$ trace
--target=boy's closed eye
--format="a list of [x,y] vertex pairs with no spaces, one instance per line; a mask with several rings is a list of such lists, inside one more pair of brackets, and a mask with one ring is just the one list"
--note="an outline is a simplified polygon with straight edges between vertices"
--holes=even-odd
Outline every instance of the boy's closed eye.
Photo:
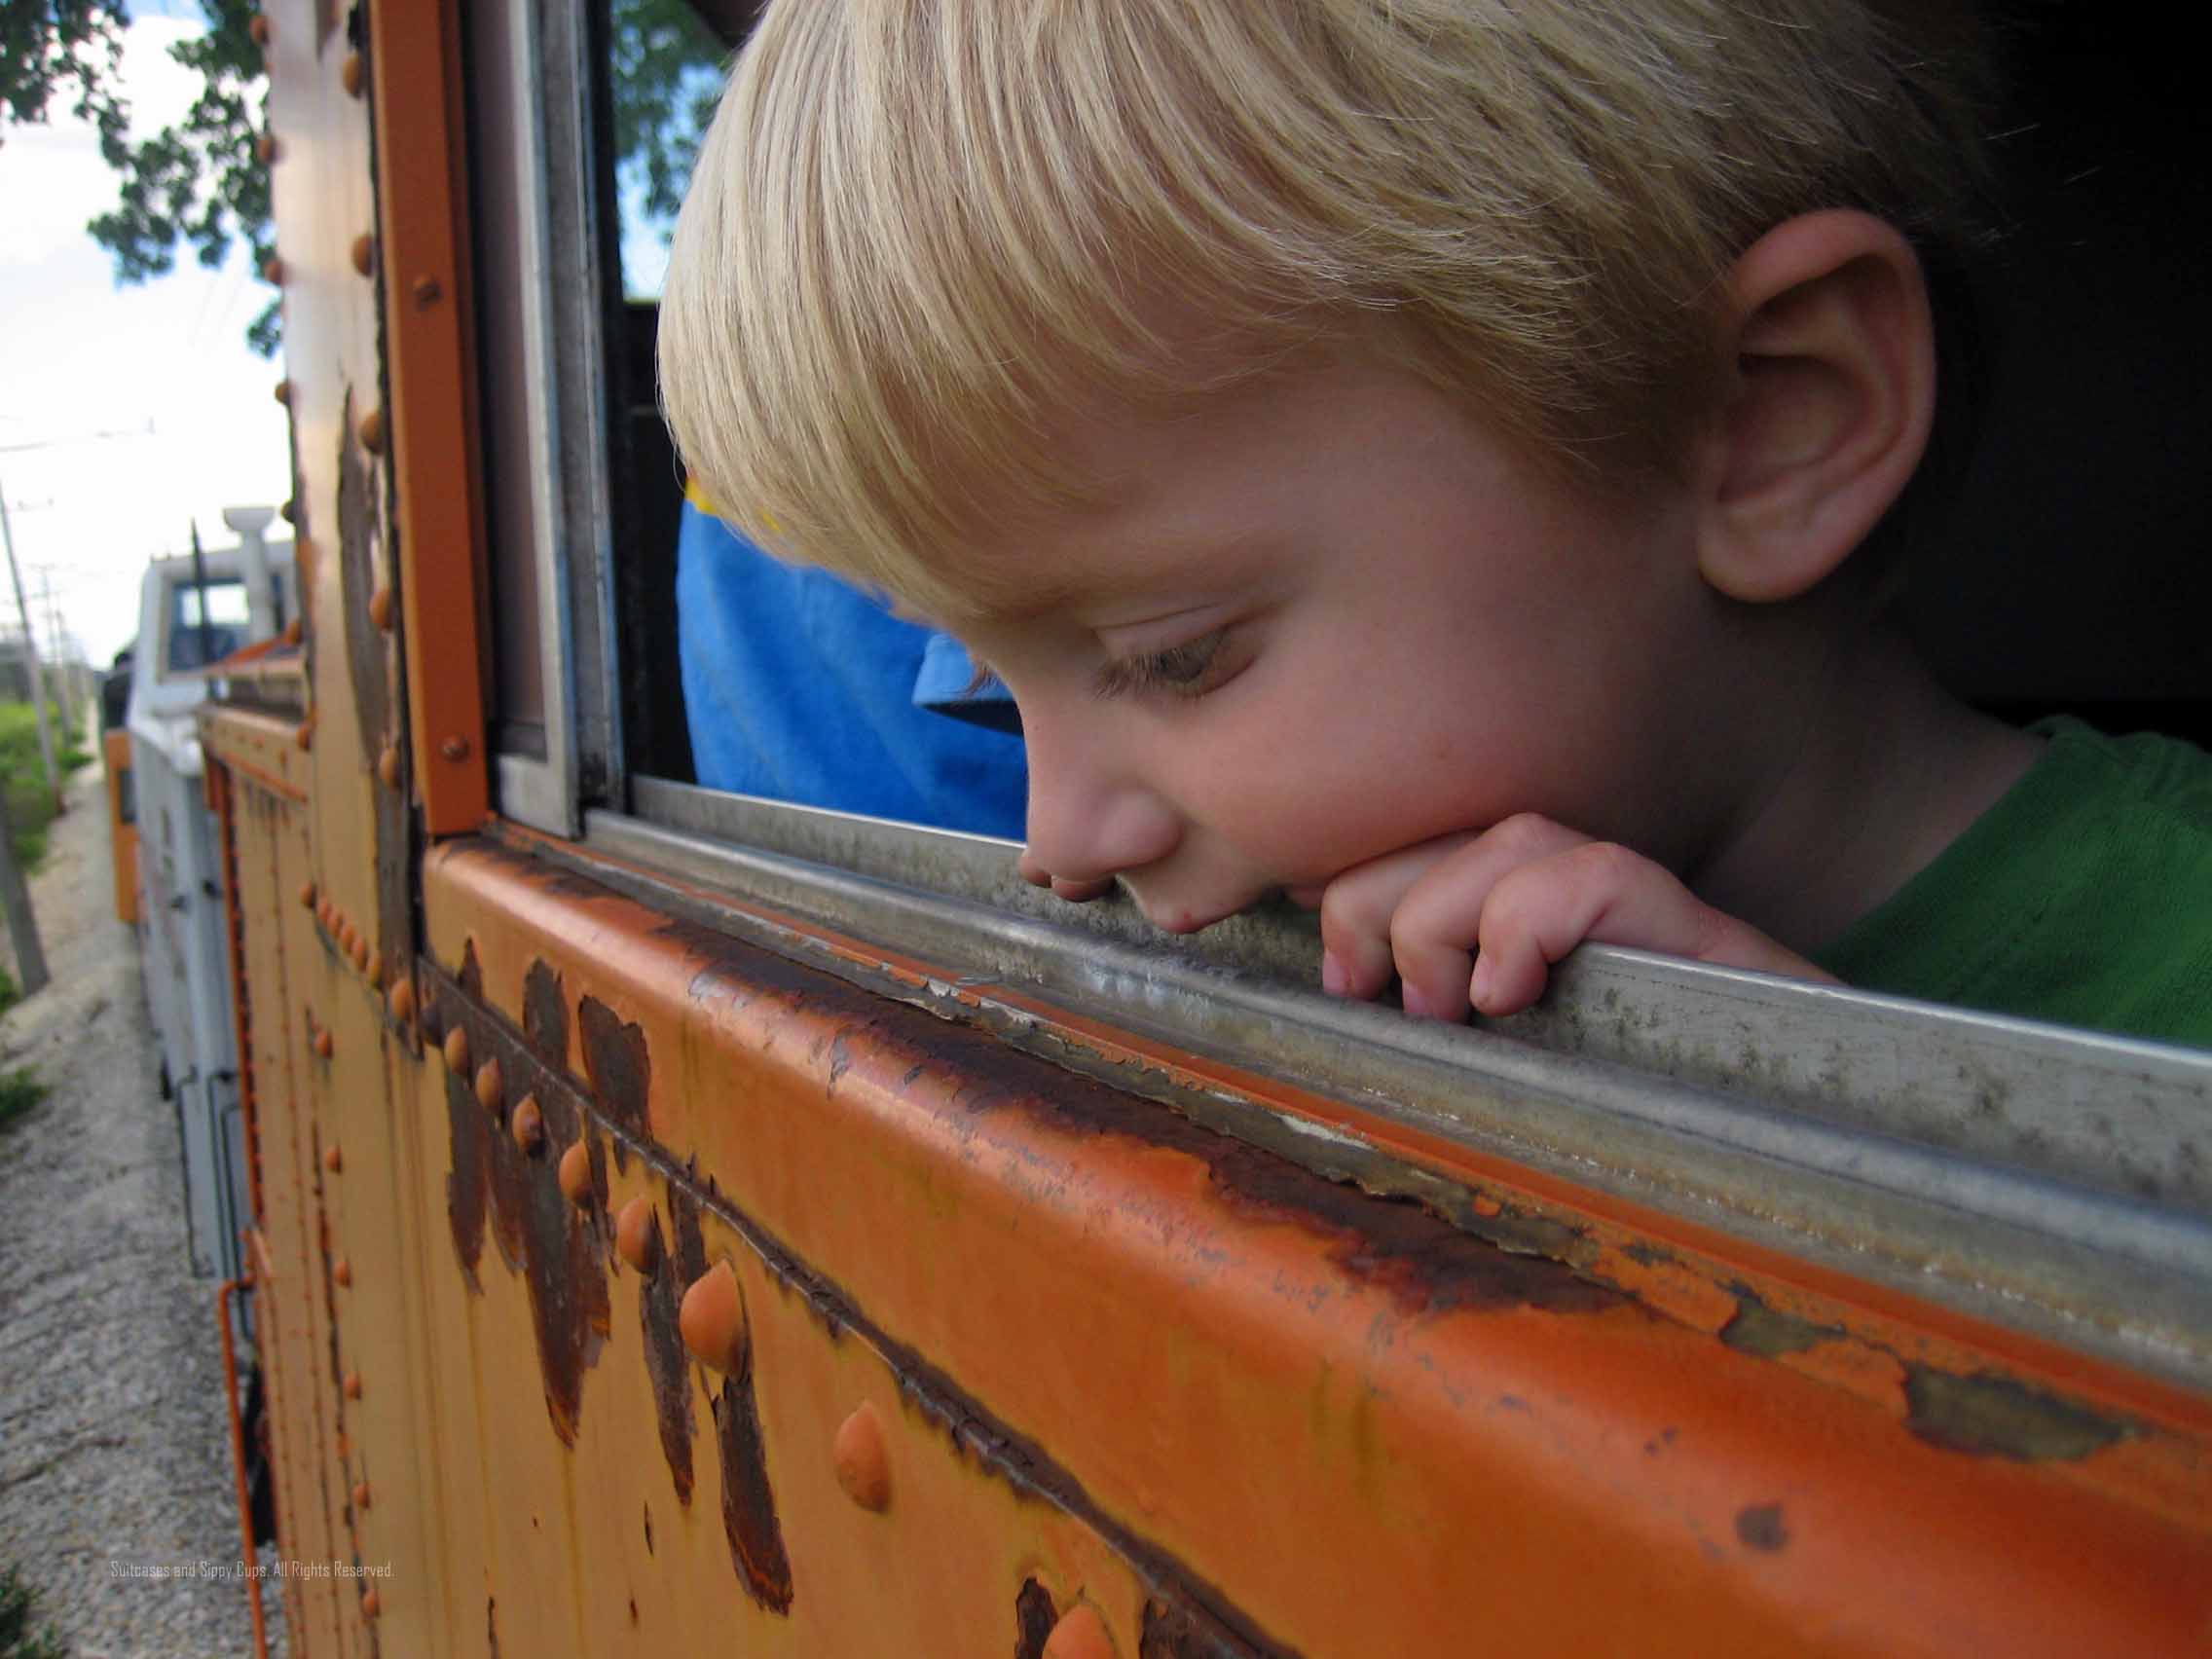
[[1149,651],[1109,657],[1096,671],[1092,691],[1100,700],[1154,691],[1192,700],[1213,691],[1249,666],[1253,652],[1237,645],[1233,627],[1223,626],[1175,645]]

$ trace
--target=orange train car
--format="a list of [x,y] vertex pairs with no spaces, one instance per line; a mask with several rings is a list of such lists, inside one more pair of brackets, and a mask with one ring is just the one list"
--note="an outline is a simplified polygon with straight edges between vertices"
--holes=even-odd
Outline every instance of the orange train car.
[[748,7],[272,0],[265,37],[304,638],[236,676],[202,728],[225,867],[254,1224],[247,1253],[278,1560],[290,1641],[305,1654],[1308,1655],[1478,1653],[2185,1653],[2212,1640],[2212,1065],[2203,1056],[1598,949],[1578,953],[1542,1008],[1496,1027],[1443,1030],[1318,995],[1309,922],[1264,914],[1167,941],[1112,904],[1077,914],[1021,886],[1005,844],[715,793],[686,776],[669,626],[676,493],[648,380],[652,286],[616,119],[621,30],[664,11],[688,30],[699,76],[741,35]]

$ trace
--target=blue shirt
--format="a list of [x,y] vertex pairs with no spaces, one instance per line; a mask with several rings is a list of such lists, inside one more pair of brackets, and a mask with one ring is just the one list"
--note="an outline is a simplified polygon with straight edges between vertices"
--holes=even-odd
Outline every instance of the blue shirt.
[[1025,754],[1013,702],[996,682],[972,690],[976,669],[959,642],[899,618],[881,602],[826,571],[783,565],[687,499],[680,535],[677,590],[681,667],[697,779],[705,787],[940,828],[1021,839],[1027,786]]

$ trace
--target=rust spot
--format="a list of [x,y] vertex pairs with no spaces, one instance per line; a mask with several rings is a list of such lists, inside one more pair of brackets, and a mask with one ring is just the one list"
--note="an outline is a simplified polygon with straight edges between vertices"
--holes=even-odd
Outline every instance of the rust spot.
[[1738,1538],[1746,1547],[1765,1552],[1780,1552],[1789,1543],[1789,1534],[1784,1521],[1783,1506],[1779,1501],[1765,1504],[1747,1506],[1739,1511],[1735,1519],[1735,1529]]
[[488,1597],[486,1605],[487,1627],[487,1649],[490,1659],[498,1659],[499,1651],[499,1641],[496,1613],[496,1598]]
[[1768,1359],[1802,1351],[1846,1335],[1842,1327],[1822,1324],[1773,1309],[1745,1286],[1732,1285],[1738,1296],[1739,1308],[1719,1333],[1722,1343],[1731,1347]]
[[680,1504],[689,1504],[693,1486],[692,1426],[688,1357],[679,1330],[678,1269],[663,1259],[641,1287],[641,1323],[644,1354],[655,1403],[662,1448]]
[[[595,997],[584,996],[578,1009],[586,1070],[597,1105],[624,1133],[642,1140],[649,1137],[648,1109],[650,1059],[641,1025],[621,1021],[611,1009]],[[627,1168],[627,1156],[621,1136],[612,1143],[617,1171]]]
[[534,960],[525,977],[522,996],[524,1032],[536,1055],[548,1065],[566,1069],[569,1063],[569,1028],[565,989],[559,974],[541,958]]
[[[589,1217],[576,1209],[544,1168],[511,1134],[499,1133],[482,1108],[482,1072],[474,1088],[449,1072],[449,1110],[458,1109],[472,1119],[491,1204],[492,1228],[504,1259],[525,1276],[549,1419],[563,1444],[573,1444],[581,1408],[583,1378],[610,1325],[609,1294],[599,1243]],[[477,1027],[485,1070],[495,1070],[503,1083],[536,1097],[541,1134],[569,1140],[582,1135],[583,1118],[572,1092],[561,1086],[561,1078],[538,1066],[512,1034],[487,1018]]]
[[793,1601],[792,1571],[782,1537],[766,1463],[766,1448],[755,1398],[750,1349],[739,1372],[725,1379],[714,1403],[722,1478],[722,1514],[734,1563],[746,1590],[762,1607],[787,1615]]
[[1211,1631],[1190,1611],[1156,1597],[1148,1601],[1143,1613],[1138,1647],[1139,1659],[1241,1659],[1250,1650],[1231,1644],[1226,1639]]
[[472,1093],[458,1073],[449,1070],[445,1078],[450,1130],[450,1169],[447,1186],[449,1216],[457,1253],[471,1289],[481,1290],[476,1273],[485,1228],[488,1195],[487,1177],[489,1127],[483,1115],[476,1107]]
[[1042,1659],[1045,1645],[1057,1620],[1056,1610],[1051,1594],[1036,1578],[1024,1579],[1015,1602],[1016,1637],[1014,1659]]
[[1916,1437],[1941,1449],[1975,1456],[1997,1456],[2019,1461],[2078,1461],[2136,1432],[2134,1424],[2122,1418],[2105,1416],[1991,1371],[1963,1376],[1914,1364],[1906,1370],[1907,1426]]
[[1387,1293],[1403,1316],[1530,1308],[1566,1315],[1642,1308],[1626,1293],[1581,1274],[1555,1255],[1573,1240],[1555,1228],[1531,1237],[1480,1235],[1409,1195],[1376,1196],[1194,1121],[1158,1102],[1119,1090],[1007,1045],[979,1028],[891,1011],[870,993],[683,919],[670,919],[655,930],[705,959],[690,985],[695,999],[719,995],[732,977],[746,996],[788,994],[821,1016],[846,1015],[853,1031],[914,1052],[929,1071],[976,1080],[962,1101],[973,1116],[1018,1111],[1063,1134],[1116,1137],[1182,1154],[1206,1167],[1216,1197],[1255,1220],[1293,1224],[1332,1242],[1331,1260],[1349,1276]]

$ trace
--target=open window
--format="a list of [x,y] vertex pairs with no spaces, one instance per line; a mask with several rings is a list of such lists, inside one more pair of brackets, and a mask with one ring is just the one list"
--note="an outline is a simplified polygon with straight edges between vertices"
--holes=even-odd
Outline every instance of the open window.
[[[1040,1002],[1836,1267],[2203,1386],[2212,1380],[2212,1187],[2204,1138],[2212,1056],[1592,947],[1576,953],[1541,1008],[1491,1030],[1443,1029],[1317,997],[1313,920],[1290,909],[1240,916],[1188,940],[1161,939],[1124,904],[1067,907],[1017,881],[1006,843],[700,789],[677,666],[676,547],[682,485],[653,399],[653,336],[667,231],[726,55],[743,39],[753,8],[711,0],[504,0],[467,13],[488,517],[494,553],[499,809],[507,817],[577,841],[576,861],[680,910],[698,903],[594,862],[603,854],[945,967],[942,983],[886,986],[977,1010],[1014,1040],[1040,1042]],[[2067,710],[2116,731],[2147,727],[2212,743],[2212,564],[2203,546],[2212,492],[2193,440],[2212,425],[2212,391],[2189,349],[2205,313],[2203,104],[2146,30],[2084,4],[2020,6],[2013,39],[2030,125],[2014,135],[2021,216],[1986,302],[1988,408],[1965,491],[1903,603],[1928,656],[1967,698],[2017,719]],[[1358,1141],[1254,1117],[1235,1131],[1337,1168]],[[821,947],[739,911],[711,907],[698,918],[804,955]],[[1146,1073],[1133,1086],[1181,1100],[1189,1082]]]

